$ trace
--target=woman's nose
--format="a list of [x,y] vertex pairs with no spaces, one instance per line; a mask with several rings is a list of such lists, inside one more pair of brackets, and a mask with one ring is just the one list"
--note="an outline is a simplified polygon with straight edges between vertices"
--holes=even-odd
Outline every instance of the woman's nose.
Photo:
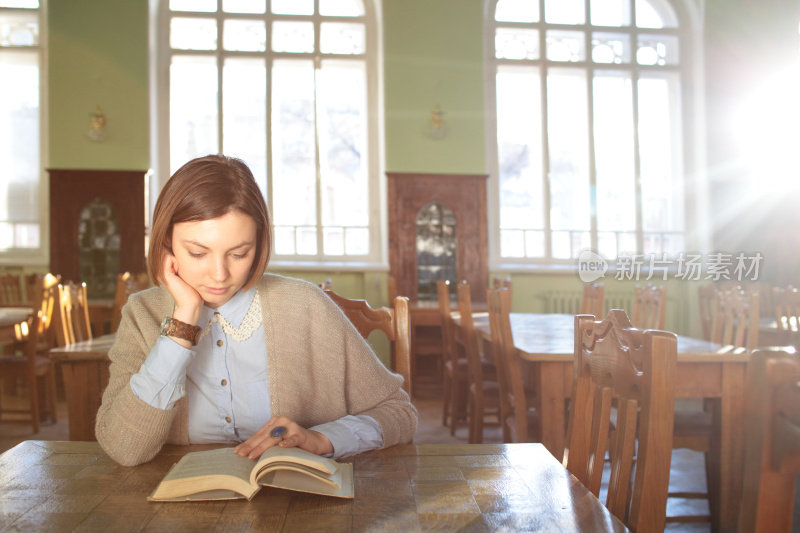
[[215,262],[212,274],[213,278],[217,281],[222,281],[227,280],[229,271],[226,261],[220,260]]

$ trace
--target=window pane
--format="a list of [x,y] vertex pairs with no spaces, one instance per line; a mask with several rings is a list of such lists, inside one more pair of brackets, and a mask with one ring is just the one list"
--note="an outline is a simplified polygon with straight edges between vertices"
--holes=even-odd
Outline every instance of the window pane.
[[368,227],[351,227],[345,229],[345,255],[367,255],[369,252],[369,231]]
[[327,16],[344,16],[357,17],[365,15],[363,2],[360,0],[320,0],[319,5],[320,14]]
[[224,21],[224,50],[247,51],[266,51],[266,33],[265,22],[262,20],[231,20],[229,19]]
[[262,191],[266,193],[266,142],[266,70],[264,58],[226,58],[223,69],[223,153],[241,158],[247,162]]
[[546,251],[544,231],[535,231],[529,230],[525,232],[525,257],[545,257]]
[[173,172],[190,159],[200,156],[219,152],[217,98],[218,100],[216,59],[212,56],[173,56],[170,71],[170,172]]
[[314,51],[314,30],[313,23],[309,22],[297,22],[275,21],[273,23],[272,48],[274,52],[310,53]]
[[559,31],[556,30],[547,32],[546,44],[547,48],[547,59],[554,61],[566,61],[573,62],[585,60],[585,35],[583,32],[565,31]]
[[495,10],[495,20],[506,22],[537,22],[539,19],[539,6],[538,1],[522,0],[498,0]]
[[621,230],[636,231],[636,211],[633,133],[632,98],[632,82],[629,72],[598,72],[593,81],[594,141],[596,176],[597,230]]
[[[504,229],[542,229],[544,225],[543,184],[542,177],[542,127],[540,78],[538,69],[520,69],[500,66],[496,77],[497,95],[500,219],[500,227]],[[523,241],[520,235],[520,247]]]
[[295,15],[314,15],[314,0],[271,0],[271,11],[276,14]]
[[343,54],[363,54],[365,51],[365,28],[363,24],[345,23],[322,23],[320,33],[320,44],[322,53]]
[[495,38],[495,54],[498,59],[527,59],[531,60],[539,58],[539,39],[537,30],[531,30],[515,28],[497,28]]
[[606,33],[592,33],[592,60],[596,63],[615,64],[630,63],[631,57],[630,39],[628,35],[624,34]]
[[[272,73],[272,112],[273,210],[276,225],[294,226],[315,225],[317,208],[316,193],[314,83],[313,61],[290,61],[280,60],[274,62]],[[310,240],[303,231],[297,230],[296,237],[302,237],[302,248],[298,248],[297,253],[316,253],[316,237]]]
[[213,50],[217,48],[217,27],[215,19],[183,18],[176,17],[171,19],[170,36],[170,41],[172,49],[199,50]]
[[545,0],[545,22],[559,24],[583,24],[585,21],[585,15],[584,0]]
[[630,5],[630,0],[591,0],[590,4],[591,16],[591,24],[601,26],[629,26],[631,22]]
[[363,63],[324,61],[319,74],[319,143],[322,210],[322,222],[324,226],[367,226],[369,218],[368,207],[368,184],[366,166],[367,141],[366,104],[366,75]]
[[39,3],[38,0],[0,0],[0,7],[21,8],[26,8],[35,9],[39,7]]
[[[39,223],[40,161],[39,140],[40,136],[39,79],[39,57],[37,52],[22,50],[0,50],[0,80],[14,80],[14,83],[0,83],[0,159],[3,163],[3,177],[0,189],[0,221],[12,222],[5,226],[2,248],[39,248]],[[35,235],[35,238],[24,238],[19,229],[28,227],[27,233]],[[21,227],[20,223],[31,223]]]
[[223,0],[223,9],[225,12],[238,13],[265,13],[266,7],[266,0]]
[[325,227],[323,230],[323,253],[326,255],[333,255],[340,256],[344,255],[344,228],[340,227]]
[[636,26],[646,28],[674,28],[678,26],[678,21],[677,16],[673,8],[667,0],[636,0],[635,4],[636,18]]
[[[584,70],[550,69],[547,80],[549,157],[550,161],[550,218],[553,229],[589,229],[590,213],[587,142],[588,138],[586,73]],[[569,239],[565,246],[569,247]]]
[[20,12],[2,11],[0,14],[0,46],[34,46],[39,44],[39,33],[38,12]]
[[502,257],[520,258],[525,256],[524,232],[520,230],[505,230],[501,229],[500,234],[500,252]]
[[638,64],[647,65],[673,65],[679,62],[678,38],[674,36],[662,35],[639,35],[637,41],[637,51],[636,56]]
[[641,78],[638,83],[639,135],[640,153],[643,223],[643,230],[675,230],[680,231],[684,229],[683,190],[681,177],[682,157],[679,139],[682,126],[678,122],[680,115],[679,78],[675,75],[668,78]]
[[215,12],[217,8],[217,4],[216,0],[169,0],[169,6],[170,10],[175,11],[211,12]]

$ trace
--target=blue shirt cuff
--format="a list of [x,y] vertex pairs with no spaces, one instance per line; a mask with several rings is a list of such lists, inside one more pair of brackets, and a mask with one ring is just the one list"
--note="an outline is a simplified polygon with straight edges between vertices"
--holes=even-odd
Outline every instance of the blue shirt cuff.
[[131,377],[130,383],[133,393],[140,399],[153,407],[161,409],[171,409],[177,401],[185,395],[186,371],[192,359],[194,352],[166,337],[160,336],[139,371]]
[[335,459],[346,457],[381,447],[383,443],[382,430],[375,419],[366,415],[347,415],[339,419],[309,428],[325,435],[330,441],[334,450],[331,456]]

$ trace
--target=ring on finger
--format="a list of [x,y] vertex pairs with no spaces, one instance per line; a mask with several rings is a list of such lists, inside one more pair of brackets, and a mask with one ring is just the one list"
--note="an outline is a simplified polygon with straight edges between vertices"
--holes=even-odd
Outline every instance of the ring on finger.
[[286,427],[282,426],[277,426],[270,431],[269,436],[272,438],[283,440],[287,431]]

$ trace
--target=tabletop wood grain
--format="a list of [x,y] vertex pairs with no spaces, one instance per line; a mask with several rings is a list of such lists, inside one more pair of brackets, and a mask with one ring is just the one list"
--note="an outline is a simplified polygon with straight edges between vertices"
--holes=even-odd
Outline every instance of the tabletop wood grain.
[[156,503],[145,500],[169,469],[185,453],[214,446],[166,446],[152,462],[135,467],[122,467],[113,462],[95,442],[25,441],[0,456],[0,529],[35,531],[101,530],[106,531],[184,531],[229,530],[350,532],[355,531],[509,531],[534,530],[581,531],[625,531],[624,526],[540,444],[406,445],[365,453],[350,459],[354,463],[355,499],[345,500],[264,487],[251,501]]

